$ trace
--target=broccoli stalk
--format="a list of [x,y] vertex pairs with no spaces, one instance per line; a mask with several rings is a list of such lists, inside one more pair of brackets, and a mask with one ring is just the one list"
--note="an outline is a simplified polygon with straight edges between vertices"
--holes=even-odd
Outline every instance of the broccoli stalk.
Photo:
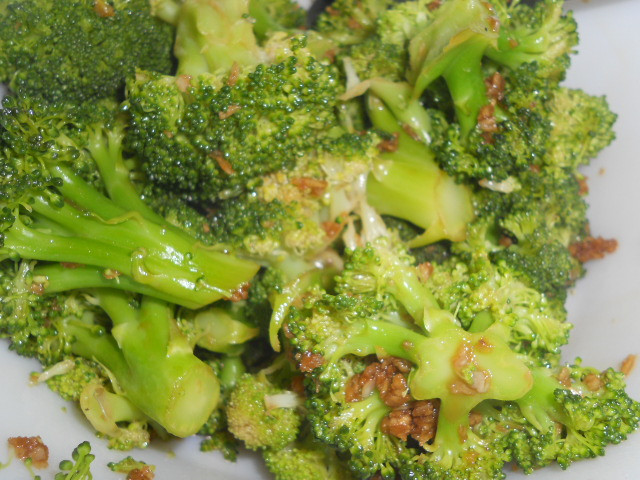
[[[144,448],[148,446],[150,439],[150,433],[149,428],[150,418],[146,415],[127,398],[120,394],[114,393],[97,382],[90,382],[84,386],[79,396],[78,402],[83,414],[96,431],[108,438],[110,448],[121,450],[129,450],[133,448]],[[167,435],[160,425],[156,423],[155,430],[162,436]]]
[[139,307],[132,305],[130,297],[125,293],[108,289],[97,289],[90,292],[93,301],[105,311],[113,323],[110,336],[97,326],[71,320],[61,324],[62,333],[70,339],[70,352],[81,357],[95,360],[104,366],[115,378],[125,397],[145,414],[173,435],[183,437],[196,433],[205,422],[218,401],[219,393],[219,383],[210,367],[194,356],[192,348],[174,323],[172,308],[166,303],[151,297],[142,297]]
[[[63,105],[49,106],[13,98],[6,101],[2,120],[8,145],[2,158],[3,167],[12,173],[3,192],[2,211],[2,230],[0,234],[0,259],[15,258],[82,265],[83,286],[79,278],[75,280],[77,286],[96,287],[118,284],[121,276],[125,285],[138,284],[133,290],[193,308],[199,308],[226,296],[253,277],[259,266],[202,244],[186,232],[170,225],[146,206],[137,194],[124,165],[121,149],[123,125],[115,118],[113,128],[98,115],[97,120],[84,111],[71,111]],[[108,197],[80,176],[83,168],[98,164]],[[40,133],[41,144],[23,143],[23,130]],[[52,285],[55,277],[73,277],[50,267],[51,278],[40,283]],[[52,291],[61,291],[67,287],[54,285]],[[40,180],[34,183],[33,176],[38,175]]]
[[228,71],[234,63],[241,67],[252,67],[258,64],[264,55],[257,43],[250,15],[250,0],[188,0],[184,1],[170,0],[153,0],[153,7],[156,14],[176,27],[176,39],[174,45],[174,53],[178,61],[177,75],[197,75],[209,72]]
[[461,242],[466,236],[466,227],[473,217],[470,192],[467,187],[456,184],[452,178],[439,168],[434,159],[434,154],[425,144],[414,139],[402,130],[390,111],[377,97],[370,95],[368,100],[369,114],[374,126],[394,134],[397,147],[394,151],[381,153],[375,161],[367,182],[367,201],[381,214],[392,215],[409,221],[425,230],[422,234],[412,239],[408,244],[412,247],[418,247],[444,239]]
[[445,3],[435,11],[433,20],[429,23],[411,40],[409,48],[410,60],[409,77],[413,86],[413,98],[419,98],[428,86],[439,77],[443,77],[452,97],[458,122],[464,139],[476,126],[480,109],[488,103],[482,68],[482,60],[485,50],[496,41],[498,24],[488,3],[477,0],[453,0]]

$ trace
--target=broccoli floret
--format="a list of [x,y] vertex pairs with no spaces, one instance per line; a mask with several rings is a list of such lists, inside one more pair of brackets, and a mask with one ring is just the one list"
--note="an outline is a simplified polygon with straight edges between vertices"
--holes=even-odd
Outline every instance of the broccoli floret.
[[[219,390],[218,381],[211,368],[194,356],[193,349],[175,325],[173,307],[152,297],[143,297],[139,301],[122,291],[106,289],[83,290],[84,296],[69,297],[64,305],[49,306],[48,310],[43,310],[39,285],[30,272],[20,272],[16,283],[23,282],[27,287],[3,298],[2,334],[11,338],[13,348],[22,354],[39,356],[44,362],[59,361],[72,355],[97,363],[109,373],[104,374],[95,368],[81,362],[79,370],[73,363],[66,375],[54,381],[62,395],[79,399],[83,411],[97,430],[117,440],[121,437],[121,429],[116,423],[123,421],[145,422],[151,419],[176,436],[185,436],[195,433],[206,420],[217,403]],[[117,393],[111,393],[103,387],[107,377],[117,384]],[[104,411],[113,412],[113,417],[105,416]],[[43,345],[50,345],[44,356]]]
[[333,2],[317,20],[316,30],[333,41],[340,47],[359,44],[374,33],[377,19],[385,11],[395,3],[390,0],[366,0],[355,2],[348,0],[338,0]]
[[433,3],[429,0],[416,0],[418,1],[397,2],[386,5],[386,9],[380,8],[371,31],[365,30],[366,34],[362,40],[356,43],[336,46],[333,50],[337,60],[349,65],[361,80],[370,79],[380,77],[396,82],[403,81],[409,67],[408,63],[409,59],[408,45],[411,38],[422,28],[432,21]]
[[242,352],[243,344],[259,335],[259,328],[248,323],[243,317],[241,308],[234,308],[234,305],[222,305],[194,311],[185,311],[180,315],[179,322],[180,327],[187,337],[190,344],[195,345],[208,351],[227,354],[237,354]]
[[[539,41],[568,46],[563,52],[556,51],[557,57],[565,57],[574,43],[571,17],[563,17],[556,2],[550,2],[553,11],[546,17],[544,7],[532,8],[517,2],[509,6],[500,1],[491,3],[472,0],[455,0],[436,5],[409,2],[385,12],[380,18],[377,31],[358,47],[339,53],[344,60],[347,79],[357,73],[359,81],[371,82],[370,89],[386,103],[402,126],[410,126],[416,137],[433,147],[438,165],[459,181],[501,182],[539,162],[546,150],[547,140],[553,123],[548,108],[550,91],[557,86],[557,78],[544,69],[548,66],[563,70],[554,63],[555,56],[544,61],[541,55],[521,56],[517,63],[504,52],[504,59],[494,52],[508,31],[510,43],[516,43],[521,36],[524,45],[536,37]],[[392,47],[409,54],[403,75],[397,69],[384,67],[385,61],[397,57],[403,66],[402,53],[388,55]],[[423,8],[424,12],[406,20],[405,12]],[[384,76],[384,81],[373,77]]]
[[474,332],[480,332],[487,328],[494,322],[499,322],[508,327],[510,346],[514,351],[528,355],[532,362],[553,365],[559,362],[560,348],[567,343],[571,324],[565,323],[566,313],[561,304],[549,300],[544,294],[520,281],[510,273],[491,263],[487,255],[479,255],[475,258],[465,261],[465,257],[454,256],[442,263],[431,263],[427,283],[442,306],[456,315],[464,328]]
[[576,460],[603,455],[606,445],[619,443],[637,428],[640,417],[640,404],[630,399],[624,390],[625,385],[622,374],[609,369],[602,372],[579,364],[552,369],[534,369],[534,386],[528,394],[515,402],[516,407],[510,405],[496,416],[498,425],[508,422],[512,431],[509,438],[515,461],[527,473],[555,461],[564,469]]
[[311,480],[349,480],[353,478],[349,471],[342,463],[333,450],[319,442],[310,440],[306,438],[282,449],[276,450],[264,450],[263,455],[267,467],[277,480],[296,480],[300,479]]
[[[38,381],[42,381],[43,374],[45,374],[47,386],[66,400],[78,402],[85,387],[90,384],[106,384],[108,380],[106,371],[94,361],[79,357],[62,360],[61,362],[50,367],[38,376]],[[56,372],[55,369],[60,366],[64,367],[62,372]]]
[[[23,259],[56,262],[43,267],[44,280],[40,281],[44,292],[51,293],[82,287],[114,287],[151,295],[189,307],[201,307],[231,293],[255,274],[258,268],[255,264],[203,246],[186,232],[171,226],[142,201],[130,180],[122,153],[123,123],[110,106],[77,108],[61,104],[49,105],[21,97],[7,97],[1,117],[3,149],[1,158],[2,170],[9,174],[2,179],[0,249],[0,259]],[[81,177],[85,171],[99,172],[98,185],[90,184]]]
[[205,438],[200,442],[200,449],[202,452],[219,451],[223,456],[227,460],[236,462],[240,443],[227,429],[226,417],[223,409],[217,408],[213,413],[205,425],[197,433]]
[[133,457],[129,456],[118,462],[110,462],[106,465],[114,472],[127,474],[127,478],[139,476],[143,477],[153,478],[156,466],[147,464],[144,462],[135,460]]
[[[298,296],[297,303],[289,308],[283,340],[293,351],[299,368],[306,377],[308,418],[316,438],[343,453],[356,478],[368,478],[377,473],[390,480],[399,474],[406,478],[501,479],[504,462],[514,460],[527,472],[556,460],[564,468],[574,460],[600,455],[607,444],[620,442],[638,426],[640,406],[626,395],[621,375],[578,366],[558,367],[558,347],[565,343],[569,326],[554,316],[554,309],[540,293],[509,277],[485,257],[466,265],[453,256],[443,272],[453,267],[460,270],[449,278],[435,270],[424,284],[410,256],[389,238],[380,238],[369,246],[346,252],[345,268],[329,291],[316,282]],[[455,317],[437,304],[436,297],[445,298],[445,307],[467,319],[462,328]],[[435,297],[427,288],[434,283],[437,287]]]
[[587,164],[593,158],[605,147],[611,143],[615,136],[613,125],[616,119],[616,115],[610,111],[607,101],[604,97],[591,96],[580,90],[564,88],[558,88],[553,91],[549,106],[552,128],[547,146],[547,152],[542,161],[556,167],[576,167]]
[[222,75],[200,75],[183,81],[185,77],[167,77],[149,73],[139,73],[135,81],[129,82],[127,106],[132,124],[128,139],[130,147],[141,159],[141,169],[147,180],[161,192],[169,190],[187,200],[206,204],[217,198],[234,197],[257,185],[263,175],[292,168],[298,158],[311,153],[325,139],[330,140],[332,127],[338,126],[334,109],[339,88],[333,70],[297,49],[297,54],[270,65],[262,64],[232,80],[227,78],[228,70]]
[[241,67],[251,67],[259,64],[264,54],[259,46],[253,30],[253,24],[249,10],[249,0],[151,0],[153,14],[175,27],[176,33],[173,52],[178,61],[177,75],[197,75],[208,72],[228,71],[234,63]]
[[90,470],[91,464],[95,459],[95,455],[91,454],[91,448],[90,443],[85,441],[78,445],[72,452],[72,460],[62,460],[59,465],[60,472],[55,474],[54,480],[91,480],[93,477]]
[[57,1],[22,0],[5,2],[0,13],[0,81],[7,82],[12,90],[52,101],[65,100],[74,103],[84,102],[106,97],[119,99],[123,96],[125,78],[132,75],[137,67],[169,74],[173,65],[171,50],[173,42],[173,29],[152,16],[147,0],[133,0],[108,2],[103,0]]
[[[472,469],[467,459],[476,448],[462,441],[459,432],[468,432],[470,411],[484,399],[516,400],[531,389],[532,377],[523,360],[509,348],[504,324],[495,323],[482,332],[474,333],[462,329],[453,316],[439,307],[431,293],[420,280],[410,257],[388,239],[380,238],[375,244],[347,254],[344,272],[337,278],[335,292],[329,293],[315,287],[303,295],[303,303],[299,308],[291,307],[286,325],[287,341],[297,354],[300,369],[313,379],[309,384],[307,405],[316,437],[341,451],[348,452],[350,466],[361,479],[380,471],[386,479],[405,468],[413,468],[415,458],[422,452],[406,445],[407,436],[411,435],[431,453],[423,457],[433,471],[463,472]],[[404,397],[397,403],[384,389],[354,398],[350,379],[360,371],[363,376],[372,363],[348,360],[352,354],[360,357],[375,356],[400,360],[396,379],[388,378],[388,382],[401,382]],[[413,409],[426,409],[430,406],[432,412],[431,433],[411,431],[399,436],[393,435],[393,416],[407,413],[397,408],[406,408],[410,419]],[[477,472],[488,470],[496,473],[502,467],[501,457],[487,454],[487,461],[479,462]]]
[[531,5],[524,2],[509,2],[502,0],[492,2],[500,22],[500,28],[497,43],[490,46],[486,53],[488,58],[514,69],[525,63],[537,63],[543,75],[555,81],[562,80],[569,65],[569,56],[578,42],[575,22],[571,12],[564,14],[562,0],[545,0]]
[[227,417],[229,431],[247,447],[255,450],[269,449],[278,450],[283,448],[294,441],[298,435],[302,417],[297,408],[301,402],[295,393],[280,387],[276,383],[272,383],[264,371],[255,375],[246,374],[241,377],[231,392],[225,409]]
[[586,215],[587,206],[583,195],[581,183],[573,170],[543,166],[522,172],[513,191],[503,192],[484,189],[475,195],[477,219],[475,225],[469,226],[469,242],[455,247],[460,250],[487,252],[492,262],[526,284],[549,296],[562,301],[566,298],[566,291],[583,273],[582,263],[571,255],[570,246],[584,239],[588,234]]
[[[22,354],[39,358],[48,367],[73,355],[99,363],[118,386],[105,391],[103,377],[87,383],[87,375],[79,375],[80,401],[91,403],[83,411],[98,430],[111,438],[117,448],[127,448],[148,443],[148,424],[152,421],[177,437],[194,434],[205,421],[218,401],[218,381],[210,368],[194,356],[193,347],[176,328],[173,303],[198,308],[226,296],[230,297],[259,270],[257,265],[201,245],[194,237],[166,222],[143,202],[130,181],[122,150],[123,124],[111,104],[77,108],[62,104],[47,104],[21,96],[7,97],[0,120],[2,127],[2,166],[10,175],[2,179],[2,224],[0,255],[2,262],[2,335],[11,338],[12,348]],[[79,384],[70,379],[59,379],[60,392],[65,396],[78,397]],[[114,404],[114,419],[102,416],[103,401]]]
[[[198,435],[202,437],[199,449],[203,452],[218,450],[228,461],[236,461],[242,442],[238,439],[228,430],[228,424],[225,406],[228,404],[230,395],[240,379],[247,371],[243,358],[238,353],[218,356],[206,359],[206,363],[211,366],[220,381],[220,401],[218,406],[212,413],[207,421],[198,431]],[[246,345],[246,350],[250,349],[250,345]]]
[[[549,83],[538,76],[536,64],[525,64],[517,70],[502,73],[496,71],[482,75],[486,84],[480,94],[484,96],[482,111],[475,111],[469,122],[472,128],[465,132],[463,123],[449,121],[443,111],[432,111],[432,147],[436,153],[436,160],[445,171],[460,181],[475,182],[498,189],[507,187],[511,177],[540,164],[544,155],[551,128],[548,107],[551,89]],[[492,99],[486,98],[488,89],[494,89]]]

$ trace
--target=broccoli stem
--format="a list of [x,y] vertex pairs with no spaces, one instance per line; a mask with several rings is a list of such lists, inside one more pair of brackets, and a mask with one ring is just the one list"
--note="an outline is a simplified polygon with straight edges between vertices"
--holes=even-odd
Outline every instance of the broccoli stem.
[[480,108],[488,103],[482,70],[482,58],[488,47],[497,41],[497,20],[493,16],[492,7],[488,3],[477,0],[453,0],[443,5],[436,13],[434,20],[410,42],[411,79],[413,83],[413,99],[419,99],[432,82],[442,76],[447,84],[454,103],[457,120],[460,125],[463,140],[475,128]]
[[177,19],[176,34],[174,52],[178,60],[178,75],[197,75],[210,72],[227,71],[235,64],[251,67],[260,63],[261,55],[253,30],[253,25],[249,18],[249,0],[188,0],[182,3]]
[[256,36],[261,40],[265,39],[269,32],[280,32],[285,31],[288,29],[277,22],[267,10],[264,3],[260,1],[250,0],[249,3],[249,14],[254,21],[253,30]]
[[[59,165],[52,170],[61,176],[60,193],[79,208],[72,206],[61,198],[34,197],[31,208],[38,218],[33,227],[27,226],[17,218],[12,228],[4,234],[3,250],[6,256],[18,255],[28,259],[84,264],[114,270],[147,287],[132,289],[191,308],[199,308],[231,294],[239,285],[251,279],[258,269],[257,265],[202,245],[190,236],[160,219],[160,224],[152,220],[157,216],[147,208],[137,196],[124,171],[115,175],[109,182],[123,185],[121,190],[129,190],[136,209],[129,211],[101,194],[65,167]],[[114,165],[112,158],[104,163]],[[51,227],[48,232],[38,227]],[[149,287],[157,292],[149,292]]]
[[[156,252],[148,251],[141,247],[133,251],[114,245],[107,244],[90,238],[62,236],[38,231],[26,227],[20,220],[16,220],[10,230],[5,233],[3,250],[9,252],[6,256],[16,255],[26,259],[83,264],[113,271],[114,275],[124,275],[157,291],[154,296],[166,296],[178,300],[180,305],[195,308],[206,305],[230,293],[226,288],[233,287],[231,282],[226,284],[222,283],[244,273],[228,269],[226,278],[215,278],[219,285],[211,285],[202,280],[203,273],[188,266],[168,261]],[[114,236],[121,232],[117,229],[113,229]],[[236,285],[242,283],[241,279]]]
[[442,75],[446,82],[453,100],[457,119],[461,129],[461,135],[464,140],[476,126],[478,121],[478,115],[482,107],[489,103],[482,68],[482,57],[488,45],[486,37],[478,35],[468,42],[459,46],[450,53],[454,58],[444,71]]
[[124,163],[122,153],[122,144],[124,137],[123,129],[108,130],[104,132],[99,128],[89,141],[87,148],[98,167],[109,198],[117,205],[127,210],[134,210],[139,213],[146,219],[159,224],[165,223],[164,219],[153,211],[147,205],[140,197],[130,180],[129,170]]
[[[150,286],[135,281],[129,276],[105,276],[105,270],[94,266],[79,265],[81,264],[64,266],[58,263],[35,267],[32,276],[36,279],[43,279],[44,294],[50,294],[85,288],[111,288],[145,295],[176,304],[184,303],[184,299],[166,292],[161,292]],[[197,308],[195,303],[193,308]]]
[[412,91],[410,85],[406,83],[394,82],[382,79],[372,79],[370,87],[370,102],[382,101],[384,106],[391,111],[393,116],[386,115],[385,121],[379,116],[376,124],[375,117],[370,113],[376,127],[381,128],[393,133],[402,132],[404,128],[409,127],[422,142],[428,145],[431,141],[431,121],[420,101],[411,97]]
[[420,227],[426,229],[424,233],[411,240],[409,244],[412,248],[422,246],[444,239],[459,241],[466,239],[466,227],[473,217],[470,191],[465,186],[459,185],[436,165],[433,152],[428,146],[414,139],[398,128],[393,113],[378,99],[370,94],[368,101],[368,109],[374,126],[397,133],[398,150],[381,154],[380,160],[376,161],[367,182],[367,200],[380,213],[405,219]]
[[105,197],[93,187],[76,175],[68,166],[61,164],[49,166],[51,173],[55,175],[61,182],[58,188],[59,192],[67,199],[77,205],[82,205],[98,216],[104,219],[109,219],[117,217],[123,214],[124,210],[113,202]]
[[566,416],[562,414],[555,399],[554,392],[558,389],[566,388],[552,374],[552,370],[545,368],[535,368],[532,370],[533,378],[533,387],[526,395],[516,401],[524,417],[537,429],[543,433],[548,432],[555,427],[556,422],[567,424]]
[[91,292],[100,306],[113,321],[112,337],[69,321],[65,327],[72,339],[71,350],[74,354],[100,362],[114,375],[125,396],[146,415],[160,424],[171,434],[182,437],[196,433],[207,420],[219,400],[219,383],[211,368],[195,357],[186,339],[179,334],[172,318],[172,309],[165,302],[149,297],[142,297],[139,309],[132,305],[129,296],[125,293],[109,289],[96,289]]

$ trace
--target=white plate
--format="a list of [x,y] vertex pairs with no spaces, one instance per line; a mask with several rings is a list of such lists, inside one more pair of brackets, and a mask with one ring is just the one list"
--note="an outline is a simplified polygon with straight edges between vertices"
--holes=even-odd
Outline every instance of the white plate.
[[[640,76],[640,58],[636,49],[640,42],[640,2],[629,0],[591,0],[593,2],[569,1],[580,26],[581,43],[567,80],[568,85],[582,88],[593,94],[606,94],[613,110],[620,114],[616,128],[618,139],[585,172],[589,177],[592,230],[594,234],[618,238],[619,250],[607,259],[590,263],[588,276],[580,281],[569,302],[570,319],[575,325],[570,346],[564,352],[568,360],[580,354],[586,363],[601,368],[618,365],[627,354],[640,352],[640,324],[637,320],[640,309],[640,225],[635,208],[640,207],[640,169],[639,158],[640,94],[637,87]],[[69,458],[72,449],[83,440],[90,440],[97,458],[93,468],[96,479],[123,479],[106,468],[106,462],[119,460],[128,454],[108,450],[103,440],[96,438],[80,412],[48,390],[46,386],[29,387],[29,372],[40,369],[38,363],[18,357],[7,350],[7,341],[0,341],[0,352],[0,463],[6,460],[5,439],[12,436],[41,436],[50,449],[51,464],[55,465],[64,458]],[[136,458],[155,465],[158,479],[212,479],[245,480],[270,477],[254,456],[247,454],[236,465],[225,461],[216,453],[199,453],[197,439],[156,444],[151,449],[129,452]],[[527,477],[532,480],[600,480],[604,479],[629,480],[640,478],[640,432],[621,445],[609,447],[606,457],[576,463],[566,473],[553,466]],[[0,479],[31,479],[21,462],[15,461],[10,467],[0,471]],[[640,400],[640,368],[629,379],[629,393]],[[509,472],[508,478],[525,478],[522,474]],[[41,473],[43,479],[52,478],[52,473],[45,471]]]

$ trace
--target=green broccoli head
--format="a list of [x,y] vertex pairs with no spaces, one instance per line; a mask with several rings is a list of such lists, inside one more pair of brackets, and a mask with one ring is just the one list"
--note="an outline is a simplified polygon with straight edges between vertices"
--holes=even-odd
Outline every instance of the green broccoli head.
[[522,2],[507,2],[503,0],[493,1],[496,13],[500,21],[500,28],[497,43],[491,46],[486,53],[489,58],[512,69],[526,63],[537,63],[544,77],[556,82],[563,79],[570,62],[569,58],[578,42],[576,24],[571,12],[564,14],[562,0],[545,0],[532,5]]
[[348,0],[339,0],[332,3],[317,20],[316,30],[323,35],[330,38],[340,47],[359,44],[374,33],[378,17],[395,3],[389,0],[366,0],[358,2],[352,2]]
[[[488,253],[491,261],[526,284],[551,297],[562,301],[566,296],[566,291],[583,273],[581,262],[572,256],[570,246],[587,236],[586,205],[580,180],[572,170],[544,166],[530,169],[521,174],[512,191],[502,192],[484,189],[475,196],[478,219],[478,228],[470,228],[470,236],[477,235],[479,239],[468,242]],[[491,237],[481,246],[481,238],[486,235],[486,226],[492,230]]]
[[[328,291],[317,285],[301,295],[300,305],[290,308],[284,340],[292,347],[300,369],[309,380],[307,406],[315,436],[348,455],[350,467],[361,479],[380,471],[385,478],[393,478],[398,472],[415,467],[417,463],[430,462],[432,471],[473,471],[478,476],[482,470],[470,467],[468,459],[483,443],[464,442],[461,435],[469,432],[469,413],[486,398],[507,400],[520,398],[531,388],[532,378],[524,359],[509,348],[507,338],[508,326],[496,323],[479,333],[464,330],[453,316],[440,308],[432,294],[422,282],[412,261],[400,245],[387,238],[380,238],[372,245],[347,253],[344,272],[336,278],[335,289]],[[487,452],[486,467],[499,472],[504,459]]]
[[532,363],[558,364],[560,355],[560,348],[567,343],[571,324],[565,322],[566,313],[562,305],[548,299],[546,295],[519,280],[510,271],[492,263],[487,255],[478,254],[478,257],[454,256],[442,263],[430,262],[425,267],[428,271],[427,285],[431,288],[439,302],[444,308],[457,315],[463,327],[472,331],[482,331],[495,322],[501,323],[509,329],[509,344],[514,351],[527,355]]
[[302,417],[296,408],[299,402],[295,393],[279,387],[269,381],[265,374],[245,374],[239,380],[231,392],[225,408],[226,412],[229,431],[251,449],[269,449],[278,450],[283,448],[294,441],[298,435]]
[[256,186],[263,175],[291,168],[299,157],[309,153],[338,124],[334,110],[338,88],[334,70],[300,51],[295,56],[290,56],[277,63],[257,66],[232,80],[225,75],[203,75],[195,77],[167,77],[149,73],[140,73],[128,86],[127,108],[131,116],[131,127],[128,139],[129,146],[141,159],[141,168],[148,181],[162,191],[169,190],[189,200],[208,202],[217,198],[230,198]]
[[173,40],[173,29],[151,15],[148,0],[119,1],[114,2],[86,0],[76,2],[36,1],[6,2],[0,14],[0,80],[7,82],[12,90],[52,101],[64,100],[77,103],[103,98],[122,98],[125,79],[133,74],[137,67],[169,74],[173,65],[171,51]]
[[576,167],[586,164],[604,148],[612,142],[615,136],[613,128],[616,118],[615,114],[611,112],[605,97],[592,96],[580,90],[565,88],[554,89],[549,106],[551,122],[553,126],[547,147],[547,153],[542,161],[556,167]]
[[640,404],[630,399],[624,390],[625,386],[623,375],[610,369],[602,371],[577,364],[550,369],[534,369],[534,386],[528,394],[495,417],[499,425],[509,421],[513,429],[509,439],[514,455],[514,459],[526,473],[555,461],[564,469],[576,460],[603,455],[606,445],[619,443],[637,429],[640,418]]

